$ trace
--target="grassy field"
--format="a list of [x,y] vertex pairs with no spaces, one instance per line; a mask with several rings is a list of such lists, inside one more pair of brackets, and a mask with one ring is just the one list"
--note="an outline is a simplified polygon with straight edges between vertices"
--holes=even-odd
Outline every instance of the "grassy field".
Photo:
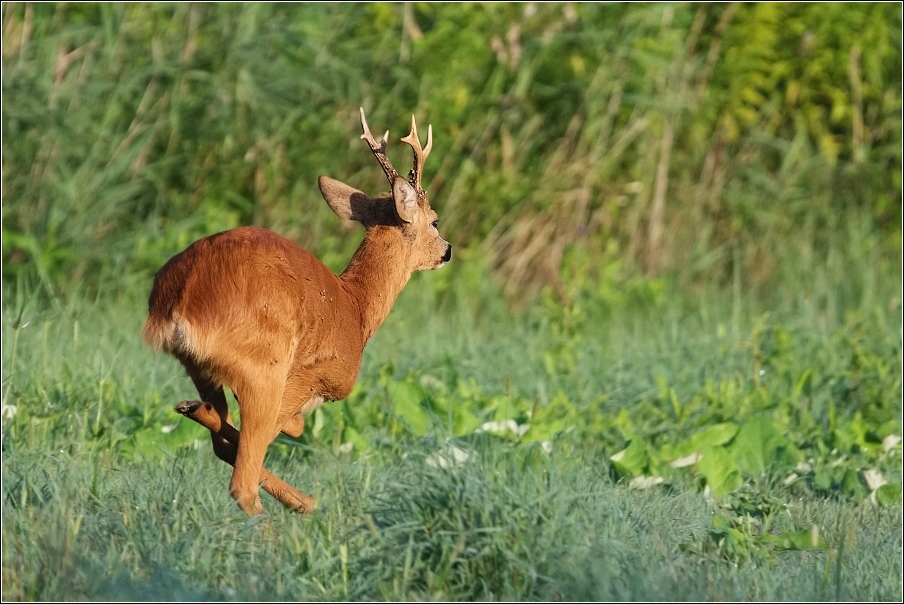
[[[893,3],[558,3],[236,3],[7,3],[2,4],[2,600],[902,600],[902,245],[901,8]],[[317,513],[297,517],[264,495],[265,515],[248,520],[228,495],[230,468],[214,457],[206,431],[172,411],[175,404],[198,396],[175,360],[143,347],[139,336],[154,271],[196,238],[251,223],[278,231],[341,271],[361,235],[340,224],[317,193],[317,176],[325,173],[374,194],[385,184],[359,137],[359,106],[376,132],[389,128],[392,160],[408,155],[398,140],[413,112],[437,140],[423,181],[455,255],[441,271],[415,275],[367,349],[354,392],[313,412],[300,439],[281,437],[269,448],[266,467],[318,500]]]
[[[510,314],[489,285],[469,287],[464,270],[451,289],[440,287],[440,272],[418,275],[367,350],[359,385],[347,402],[331,403],[314,415],[300,440],[280,439],[268,453],[268,468],[318,499],[319,510],[309,518],[293,515],[265,496],[266,516],[247,520],[227,494],[229,467],[215,459],[203,430],[172,412],[173,404],[196,394],[172,358],[154,355],[138,342],[144,304],[138,283],[106,298],[55,303],[21,295],[3,301],[3,595],[6,600],[89,599],[562,599],[895,600],[901,598],[901,565],[900,312],[896,298],[837,315],[763,314],[746,301],[710,293],[695,301],[662,294],[628,307],[538,305],[522,314]],[[702,450],[706,459],[732,458],[728,467],[669,466],[690,447]],[[493,430],[485,423],[507,419],[528,430]],[[878,490],[864,480],[869,469],[889,482]],[[729,431],[710,443],[714,425]],[[741,442],[755,434],[753,450]]]

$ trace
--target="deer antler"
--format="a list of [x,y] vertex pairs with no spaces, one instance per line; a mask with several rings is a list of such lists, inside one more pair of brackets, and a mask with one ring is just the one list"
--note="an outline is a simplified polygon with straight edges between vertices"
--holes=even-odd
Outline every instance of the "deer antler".
[[363,108],[360,108],[360,114],[362,127],[364,132],[360,138],[366,141],[377,159],[380,163],[385,174],[391,186],[399,175],[390,162],[385,152],[389,131],[387,130],[379,142],[375,140],[367,124]]
[[[418,192],[423,192],[422,183],[422,175],[425,162],[432,148],[432,125],[428,125],[428,134],[426,147],[422,148],[417,132],[415,117],[412,114],[412,122],[410,134],[400,140],[412,147],[414,158],[414,165],[408,176],[408,181]],[[366,121],[364,110],[360,108],[361,123],[364,132],[360,138],[366,141],[380,164],[391,186],[400,175],[392,165],[386,154],[386,148],[389,131],[385,132],[382,138],[378,142],[373,136]]]
[[426,147],[422,149],[417,132],[416,124],[414,115],[412,115],[411,131],[407,137],[400,139],[412,147],[414,158],[414,166],[409,175],[409,182],[419,191],[423,191],[421,181],[425,162],[432,148],[432,125],[428,125],[428,135]]

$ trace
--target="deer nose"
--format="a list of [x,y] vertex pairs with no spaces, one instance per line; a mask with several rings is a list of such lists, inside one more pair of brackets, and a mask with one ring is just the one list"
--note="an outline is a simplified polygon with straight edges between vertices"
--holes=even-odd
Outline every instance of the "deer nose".
[[451,258],[452,252],[451,253],[452,247],[450,243],[445,253],[442,258],[443,263],[444,262],[449,262]]

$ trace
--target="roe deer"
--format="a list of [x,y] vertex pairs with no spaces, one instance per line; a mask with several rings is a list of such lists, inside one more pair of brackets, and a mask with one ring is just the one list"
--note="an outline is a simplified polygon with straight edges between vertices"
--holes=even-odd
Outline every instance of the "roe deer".
[[[199,392],[201,401],[182,401],[174,410],[210,429],[215,455],[234,466],[229,493],[249,516],[263,511],[258,485],[292,510],[307,512],[314,508],[313,500],[266,471],[263,466],[266,449],[280,432],[295,437],[303,432],[304,415],[326,401],[345,399],[356,381],[365,344],[388,315],[394,302],[414,271],[439,268],[451,259],[451,245],[439,236],[436,217],[421,183],[424,165],[432,146],[432,128],[428,128],[427,147],[422,149],[413,115],[410,134],[401,140],[413,148],[414,165],[406,180],[393,167],[385,154],[388,130],[379,142],[372,137],[362,108],[360,115],[364,139],[382,167],[392,190],[375,198],[330,177],[319,176],[319,187],[325,200],[339,217],[360,222],[366,229],[364,239],[340,276],[335,275],[313,255],[272,231],[246,226],[200,239],[167,262],[155,276],[143,337],[152,348],[170,353],[180,361]],[[229,386],[237,398],[241,422],[241,433],[233,426],[223,386]]]

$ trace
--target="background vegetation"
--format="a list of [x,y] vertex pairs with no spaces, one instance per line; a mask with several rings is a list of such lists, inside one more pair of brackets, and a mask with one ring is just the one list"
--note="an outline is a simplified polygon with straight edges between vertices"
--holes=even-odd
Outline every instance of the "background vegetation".
[[496,273],[514,296],[550,283],[564,288],[561,272],[573,247],[591,256],[583,262],[597,268],[624,263],[623,274],[676,274],[683,284],[741,281],[743,285],[765,285],[793,265],[801,276],[827,270],[835,286],[853,276],[845,261],[874,255],[896,259],[901,250],[901,15],[896,6],[880,3],[859,6],[769,3],[745,5],[612,6],[520,4],[314,6],[174,5],[10,5],[4,11],[4,279],[35,271],[57,288],[98,286],[122,273],[153,269],[197,235],[252,222],[284,231],[324,256],[345,246],[313,184],[319,173],[333,174],[375,191],[383,185],[357,135],[357,107],[364,106],[374,123],[401,135],[411,112],[434,125],[438,136],[428,184],[450,235],[459,246],[487,246]]
[[[898,4],[2,4],[3,598],[23,599],[902,599],[901,441],[902,15]],[[359,105],[374,128],[391,130],[389,154],[402,165],[409,114],[434,127],[435,143],[424,181],[456,257],[442,271],[416,275],[367,351],[356,391],[312,415],[301,439],[281,439],[268,453],[268,467],[320,500],[321,512],[299,519],[266,500],[267,518],[247,521],[227,497],[228,467],[214,459],[202,429],[177,420],[171,405],[196,395],[172,359],[152,355],[137,341],[152,275],[167,259],[198,237],[243,224],[261,224],[291,237],[339,271],[360,239],[328,210],[313,183],[325,173],[370,192],[383,190],[382,175],[357,135]]]

